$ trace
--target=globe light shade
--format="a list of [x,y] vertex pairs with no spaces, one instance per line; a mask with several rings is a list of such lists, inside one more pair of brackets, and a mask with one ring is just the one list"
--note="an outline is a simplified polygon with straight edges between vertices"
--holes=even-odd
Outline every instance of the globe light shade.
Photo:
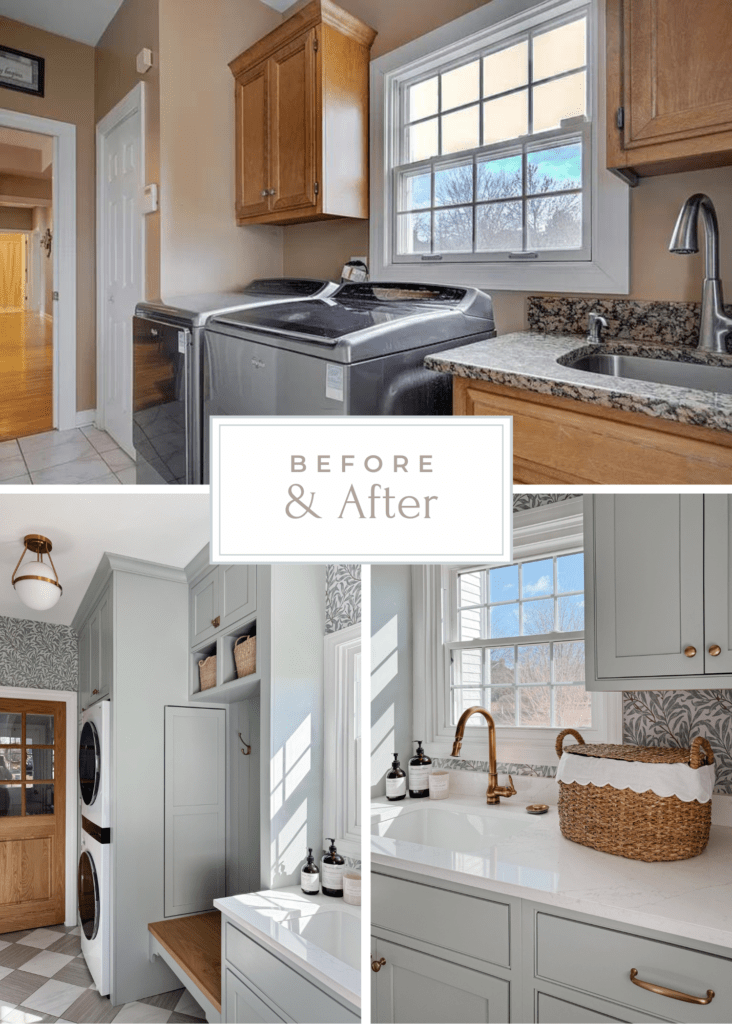
[[[24,539],[23,551],[13,573],[11,581],[16,592],[23,604],[34,611],[48,611],[57,604],[63,592],[50,554],[52,547],[51,541],[40,535],[27,535]],[[27,552],[33,552],[36,557],[35,561],[28,561],[21,570],[21,564]],[[48,556],[49,566],[43,561],[44,555]],[[17,576],[19,568],[22,574]]]
[[60,599],[62,591],[58,583],[50,579],[24,577],[16,580],[14,584],[15,590],[23,604],[29,608],[38,611],[47,611],[54,607]]

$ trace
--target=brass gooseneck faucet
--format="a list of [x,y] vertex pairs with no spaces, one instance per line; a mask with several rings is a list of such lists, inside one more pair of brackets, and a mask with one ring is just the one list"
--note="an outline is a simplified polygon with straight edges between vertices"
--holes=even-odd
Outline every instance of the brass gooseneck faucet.
[[493,718],[485,708],[475,706],[468,709],[462,714],[457,725],[452,752],[453,757],[459,756],[466,724],[474,714],[480,714],[485,718],[488,728],[489,752],[489,783],[486,794],[486,804],[499,804],[501,796],[508,798],[516,794],[516,790],[513,784],[511,776],[508,776],[509,786],[498,786],[495,724]]

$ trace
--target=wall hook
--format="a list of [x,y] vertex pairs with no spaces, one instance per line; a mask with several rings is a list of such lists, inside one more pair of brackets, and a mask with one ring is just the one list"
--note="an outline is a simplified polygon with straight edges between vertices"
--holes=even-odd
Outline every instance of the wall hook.
[[241,742],[246,749],[242,750],[242,754],[246,756],[251,753],[251,745],[246,743],[243,739],[241,732],[238,732],[238,735]]

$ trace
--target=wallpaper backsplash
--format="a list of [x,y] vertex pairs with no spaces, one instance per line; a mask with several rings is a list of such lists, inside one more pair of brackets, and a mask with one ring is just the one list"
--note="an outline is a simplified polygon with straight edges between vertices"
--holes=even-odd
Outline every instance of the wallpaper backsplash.
[[78,638],[74,630],[66,626],[0,616],[0,685],[56,690],[78,690]]
[[331,564],[326,566],[326,635],[357,624],[361,621],[361,564]]

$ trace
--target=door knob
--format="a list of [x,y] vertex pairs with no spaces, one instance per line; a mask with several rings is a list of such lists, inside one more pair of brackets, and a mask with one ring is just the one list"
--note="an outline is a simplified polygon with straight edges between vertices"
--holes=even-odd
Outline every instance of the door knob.
[[713,657],[718,657],[721,653],[721,647],[715,644],[709,647],[709,654]]
[[214,619],[213,619],[211,623],[214,628],[218,628],[220,625],[220,616],[219,616]]
[[383,957],[378,960],[371,960],[371,968],[374,973],[377,973],[382,969],[380,968],[386,964],[386,960]]
[[695,647],[691,646],[687,646],[684,651],[684,653],[687,657],[691,658],[695,656],[697,652]]

